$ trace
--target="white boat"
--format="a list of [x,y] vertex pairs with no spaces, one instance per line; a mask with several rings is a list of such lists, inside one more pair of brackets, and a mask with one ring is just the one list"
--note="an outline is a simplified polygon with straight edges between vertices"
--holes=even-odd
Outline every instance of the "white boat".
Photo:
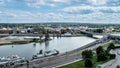
[[59,54],[59,50],[58,52],[55,48],[54,50],[45,51],[44,55],[46,56],[55,55]]
[[44,56],[43,50],[40,50],[38,54],[37,52],[37,54],[32,56],[32,59],[36,59],[41,57],[45,57]]
[[18,62],[26,60],[24,59],[26,58],[22,58],[17,55],[11,55],[13,56],[1,57],[0,60],[0,64],[2,64],[12,62]]
[[55,55],[59,54],[59,51],[55,49],[53,50],[46,51],[40,50],[40,52],[35,55],[32,56],[32,59],[35,59],[48,56]]

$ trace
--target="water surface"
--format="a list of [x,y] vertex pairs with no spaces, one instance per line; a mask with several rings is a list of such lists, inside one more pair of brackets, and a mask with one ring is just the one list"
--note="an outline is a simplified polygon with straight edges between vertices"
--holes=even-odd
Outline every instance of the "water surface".
[[60,53],[72,50],[85,45],[91,42],[95,41],[96,40],[88,37],[63,37],[59,38],[55,37],[56,38],[52,38],[52,40],[48,42],[44,43],[36,43],[36,45],[32,45],[35,43],[23,44],[21,44],[17,45],[19,44],[9,45],[0,46],[0,57],[12,55],[16,55],[16,54],[22,57],[25,57],[27,59],[31,59],[32,55],[33,55],[39,52],[39,50],[43,49],[44,50],[50,50],[55,49],[59,51],[60,51]]

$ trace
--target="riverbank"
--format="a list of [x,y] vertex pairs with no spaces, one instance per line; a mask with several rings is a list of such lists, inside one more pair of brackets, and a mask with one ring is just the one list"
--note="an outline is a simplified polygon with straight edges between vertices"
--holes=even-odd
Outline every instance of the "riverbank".
[[42,39],[31,39],[19,40],[0,40],[0,46],[4,45],[17,44],[26,44],[35,42],[35,43],[39,42],[42,43],[43,42],[52,40],[50,37],[48,40]]
[[[5,36],[3,37],[8,36],[44,36],[46,34],[0,34],[0,36]],[[49,34],[50,37],[74,37],[85,36],[82,34],[76,34],[68,35],[60,34],[62,35],[58,34]]]
[[6,45],[11,44],[11,41],[5,40],[0,40],[0,47],[2,45]]

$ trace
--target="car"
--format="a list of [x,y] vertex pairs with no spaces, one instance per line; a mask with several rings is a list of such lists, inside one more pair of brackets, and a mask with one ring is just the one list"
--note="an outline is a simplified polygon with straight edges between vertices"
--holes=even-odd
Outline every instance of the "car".
[[117,54],[120,55],[120,50],[119,51],[118,49]]

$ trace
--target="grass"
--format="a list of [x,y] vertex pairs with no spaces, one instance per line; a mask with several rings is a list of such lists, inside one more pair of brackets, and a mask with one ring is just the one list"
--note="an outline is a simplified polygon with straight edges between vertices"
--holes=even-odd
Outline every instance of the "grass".
[[[113,42],[114,43],[113,41],[110,41],[103,44],[100,44],[100,46],[104,47],[102,48],[108,47],[109,44]],[[93,49],[94,50],[96,50],[97,47]]]
[[[58,68],[85,68],[84,65],[85,60],[81,60],[79,61],[78,61],[74,63],[70,64],[60,67]],[[102,64],[110,60],[110,59],[106,61],[101,62],[97,62],[97,56],[93,56],[93,58],[91,59],[93,63],[93,67],[91,68],[96,68],[97,65]]]
[[25,44],[30,42],[27,40],[19,40],[17,41],[12,41],[12,44]]
[[[18,44],[26,44],[36,42],[36,43],[40,42],[41,43],[46,41],[43,39],[42,40],[38,39],[32,40],[34,39],[30,39],[28,40],[13,40],[10,42],[0,43],[0,46],[5,45]],[[53,40],[51,39],[47,39],[49,40],[45,40],[48,41]]]
[[10,43],[0,43],[0,46],[12,44]]

